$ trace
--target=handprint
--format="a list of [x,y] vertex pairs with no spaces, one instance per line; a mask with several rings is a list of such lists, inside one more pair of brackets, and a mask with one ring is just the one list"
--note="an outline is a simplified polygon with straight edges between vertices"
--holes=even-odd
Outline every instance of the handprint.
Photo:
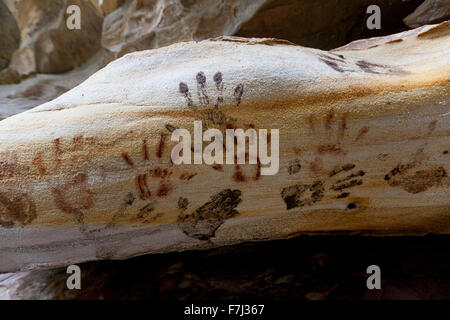
[[23,187],[16,183],[14,178],[28,171],[26,167],[19,165],[16,152],[8,151],[0,153],[0,226],[8,228],[16,226],[20,226],[22,227],[31,223],[37,216],[35,203],[31,197],[31,193],[29,189]]
[[333,110],[329,110],[323,119],[318,119],[313,114],[308,118],[311,132],[314,136],[317,145],[310,154],[306,154],[298,148],[293,148],[297,156],[303,155],[303,159],[297,158],[289,162],[287,169],[290,175],[297,175],[304,167],[309,168],[310,173],[314,179],[312,183],[304,183],[288,186],[282,189],[281,196],[285,203],[288,210],[293,208],[307,206],[311,205],[322,200],[326,194],[330,194],[333,198],[340,199],[350,197],[350,189],[362,185],[365,171],[357,168],[356,164],[344,162],[348,153],[346,146],[354,143],[358,143],[370,131],[370,127],[364,126],[357,128],[355,133],[349,130],[348,119],[351,115],[347,112],[339,114]]
[[63,173],[58,181],[47,181],[54,202],[58,209],[65,213],[73,215],[75,219],[80,226],[81,231],[85,232],[84,221],[84,215],[86,211],[94,207],[95,201],[95,193],[91,190],[89,182],[89,175],[87,170],[83,169],[91,160],[91,155],[95,147],[95,139],[92,137],[85,137],[81,134],[69,139],[57,138],[52,141],[53,154],[37,153],[32,161],[32,165],[36,168],[40,176],[44,178],[50,173],[54,174],[59,171]]
[[[224,91],[223,74],[220,72],[216,72],[213,76],[213,80],[215,84],[215,99],[211,100],[208,94],[207,82],[207,78],[204,73],[205,72],[200,71],[195,76],[197,88],[197,92],[198,104],[203,106],[207,106],[214,102],[214,107],[218,107],[224,103]],[[193,100],[188,84],[184,82],[179,82],[179,91],[183,96],[185,98],[186,102],[189,107],[195,107],[196,105]],[[244,88],[243,84],[238,84],[232,92],[236,105],[239,106],[244,92]]]
[[424,151],[428,144],[428,139],[435,130],[438,123],[437,120],[434,120],[428,124],[426,138],[423,144],[418,149],[409,162],[405,163],[400,163],[384,176],[384,180],[392,187],[400,187],[407,192],[414,194],[422,192],[434,186],[439,186],[448,175],[444,167],[431,164],[424,163],[425,157]]
[[[172,175],[172,171],[169,166],[164,168],[160,166],[155,167],[151,166],[148,143],[146,139],[142,139],[141,156],[142,160],[135,160],[126,152],[122,152],[121,157],[125,164],[132,169],[145,167],[137,172],[135,176],[135,184],[138,197],[142,200],[147,200],[155,196],[158,197],[162,197],[166,196],[171,192],[173,188],[170,182],[170,176]],[[163,134],[161,134],[159,142],[156,149],[156,157],[161,158],[164,152],[167,136]],[[157,188],[150,188],[149,183],[152,178],[157,182],[158,186]]]

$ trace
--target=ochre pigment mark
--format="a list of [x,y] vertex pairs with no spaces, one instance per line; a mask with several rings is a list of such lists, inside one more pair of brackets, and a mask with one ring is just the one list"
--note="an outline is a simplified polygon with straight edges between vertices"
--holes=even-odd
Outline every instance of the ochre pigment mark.
[[61,142],[62,138],[57,138],[53,140],[53,144],[55,151],[55,159],[58,164],[62,163],[61,162],[61,152],[62,154],[61,147]]
[[320,60],[326,64],[331,68],[338,72],[343,73],[345,70],[340,65],[337,61],[333,61],[333,60],[322,57],[321,56]]
[[323,173],[324,172],[323,163],[321,158],[316,156],[313,161],[309,163],[309,170],[315,175],[319,175]]
[[74,137],[73,138],[73,149],[76,150],[80,149],[82,143],[83,137],[83,135],[79,134],[81,135],[78,135]]
[[353,173],[352,173],[344,178],[340,179],[335,182],[338,184],[347,181],[354,178],[363,177],[365,174],[366,173],[362,170],[360,170]]
[[346,153],[342,148],[337,146],[333,144],[326,144],[328,145],[324,145],[318,146],[317,152],[320,154],[324,154],[341,155],[345,155]]
[[288,166],[288,171],[289,175],[292,175],[297,173],[300,172],[300,171],[302,167],[300,159],[295,159],[291,161]]
[[301,183],[286,187],[281,192],[281,196],[285,203],[287,210],[299,207],[309,206],[323,199],[326,191],[339,192],[337,195],[333,195],[334,198],[340,199],[348,197],[350,194],[347,189],[362,185],[363,181],[362,178],[366,173],[362,170],[354,171],[344,176],[341,175],[357,167],[353,164],[346,164],[333,170],[328,174],[328,178],[323,180],[317,180],[310,184]]
[[346,112],[342,115],[339,129],[339,136],[341,139],[345,136],[345,132],[348,128],[347,127],[347,119],[349,114],[350,113]]
[[42,175],[46,174],[46,171],[47,169],[42,157],[42,152],[39,152],[35,157],[32,162],[36,167],[37,168],[40,175]]
[[5,151],[0,153],[0,226],[6,227],[8,228],[16,226],[25,226],[31,223],[36,217],[36,207],[29,190],[26,185],[23,186],[14,178],[20,174],[22,177],[28,173],[29,167],[23,166],[18,163],[17,153],[12,151]]
[[84,137],[81,133],[72,138],[72,143],[67,145],[68,146],[63,146],[62,137],[54,140],[55,153],[55,157],[60,160],[56,162],[59,166],[62,154],[68,152],[71,160],[71,166],[76,166],[75,162],[76,163],[85,162],[90,162],[91,158],[92,148],[95,142],[95,137]]
[[223,76],[221,72],[216,72],[213,77],[213,79],[216,85],[216,89],[218,93],[217,96],[217,98],[215,106],[216,107],[220,106],[224,102],[223,97],[223,91],[224,87],[223,80]]
[[310,128],[311,132],[315,133],[315,126],[314,121],[315,123],[314,115],[312,114],[308,117],[308,121]]
[[188,199],[183,197],[179,197],[177,204],[178,209],[183,212],[188,208],[189,204],[189,203]]
[[340,56],[333,56],[333,57],[328,54],[319,54],[318,56],[319,60],[334,70],[341,73],[346,73],[361,72],[373,74],[408,74],[405,71],[397,67],[374,63],[363,60],[360,60],[355,63],[348,63],[344,58],[340,58]]
[[168,137],[164,134],[161,134],[157,149],[157,153],[156,154],[158,158],[161,158],[163,155],[164,150],[167,138]]
[[373,63],[372,63],[362,60],[356,62],[356,65],[360,67],[364,72],[369,73],[377,74],[381,72],[376,71],[376,68],[385,68],[385,66]]
[[[239,183],[249,181],[256,181],[260,179],[261,177],[261,163],[259,159],[259,157],[257,157],[257,161],[254,174],[246,175],[246,174],[243,169],[240,165],[235,165],[234,168],[234,173],[232,177],[234,181]],[[220,166],[220,169],[214,168],[215,170],[222,171],[222,166]],[[235,156],[235,160],[237,163],[236,154]],[[250,165],[251,167],[255,166],[255,165]]]
[[10,178],[17,174],[19,170],[17,162],[17,156],[15,153],[11,152],[3,152],[1,153],[0,154],[0,180],[7,178]]
[[351,180],[347,182],[339,184],[340,185],[333,185],[331,188],[332,190],[337,191],[342,191],[342,190],[350,188],[355,186],[362,185],[363,181],[359,179],[357,180]]
[[215,107],[211,108],[210,108],[203,110],[200,111],[202,116],[203,124],[205,128],[215,127],[218,126],[224,128],[231,129],[235,129],[235,123],[237,119],[232,117],[228,117],[224,112],[219,109]]
[[174,126],[170,124],[166,124],[165,127],[170,133],[174,132],[177,128]]
[[149,155],[148,150],[147,141],[145,138],[142,142],[142,149],[143,159],[145,160],[149,160]]
[[133,193],[130,192],[126,194],[126,195],[122,201],[118,209],[114,214],[110,221],[106,227],[106,228],[110,228],[115,226],[118,221],[124,214],[127,208],[133,205],[133,204],[136,199]]
[[137,215],[138,220],[139,219],[142,219],[149,215],[150,214],[155,210],[155,204],[154,202],[150,202],[140,209]]
[[[179,210],[182,211],[178,217],[178,221],[183,232],[189,236],[201,240],[208,240],[212,237],[214,237],[217,229],[228,219],[237,216],[239,213],[236,208],[242,200],[240,190],[225,189],[218,193],[211,196],[211,200],[207,202],[188,215],[184,214],[185,209]],[[183,200],[179,201],[179,206],[183,207],[185,202]]]
[[259,161],[259,157],[257,160],[257,164],[255,177],[254,179],[255,181],[260,179],[261,177],[261,162]]
[[34,203],[30,197],[25,193],[17,189],[8,189],[0,191],[0,225],[6,228],[11,228],[15,226],[19,226],[23,227],[31,223],[37,216],[36,211],[36,207]]
[[207,94],[206,93],[206,77],[202,71],[201,71],[196,74],[197,85],[197,93],[200,104],[204,105],[208,105],[209,103],[209,98]]
[[151,192],[147,184],[147,174],[140,174],[135,177],[135,180],[136,186],[138,193],[138,195],[141,200],[145,200],[150,198],[151,196]]
[[[340,163],[348,154],[349,150],[346,146],[360,139],[366,135],[369,130],[369,127],[362,127],[353,139],[352,134],[353,136],[351,122],[349,124],[350,112],[346,112],[339,113],[332,109],[317,123],[322,124],[324,129],[321,133],[324,137],[325,142],[318,145],[314,152],[312,160],[305,160],[305,162],[309,163],[309,170],[312,176],[315,178],[324,174],[327,172],[326,167],[330,166],[329,161]],[[311,124],[314,123],[313,117],[311,114],[310,119]],[[314,134],[319,134],[319,131]],[[315,130],[317,131],[318,126]]]
[[170,170],[167,168],[161,169],[163,168],[158,167],[154,169],[151,169],[148,171],[153,178],[160,178],[164,179],[170,177],[172,174],[172,170]]
[[414,162],[404,164],[399,164],[387,174],[385,175],[384,179],[391,187],[399,187],[408,192],[414,194],[423,192],[432,187],[440,185],[443,179],[447,177],[447,172],[442,166],[436,167],[431,166],[427,168],[416,168],[421,164]]
[[[244,86],[241,82],[233,89],[231,93],[224,93],[224,76],[222,72],[218,71],[212,77],[213,89],[208,89],[208,83],[210,83],[203,71],[199,71],[195,76],[197,91],[197,101],[195,102],[190,91],[188,84],[185,82],[180,82],[178,85],[178,91],[184,98],[188,107],[195,107],[199,105],[204,106],[213,106],[217,108],[223,104],[225,96],[232,96],[237,106],[240,106],[244,92]],[[213,96],[209,97],[208,92],[214,92]]]
[[331,171],[329,174],[329,177],[331,177],[343,171],[348,171],[353,169],[354,167],[355,169],[355,164],[354,164],[348,163],[350,164],[346,164],[339,168]]
[[344,192],[340,194],[335,198],[339,199],[348,197],[350,194],[349,192]]
[[134,167],[134,163],[133,161],[128,154],[129,153],[123,152],[122,151],[121,157],[122,155],[122,159],[126,162],[125,163],[131,167]]
[[237,182],[244,182],[246,181],[246,177],[244,175],[240,166],[238,165],[235,166],[235,171],[233,175],[233,180]]
[[244,92],[244,88],[243,84],[239,84],[235,89],[234,91],[234,95],[236,103],[236,106],[239,106],[241,102],[242,96]]
[[141,221],[143,223],[149,223],[153,222],[164,215],[160,211],[159,213],[155,212],[156,206],[156,201],[151,201],[139,210],[139,212],[137,215],[137,219]]
[[60,210],[66,213],[75,213],[80,210],[86,210],[91,209],[94,205],[94,193],[87,187],[88,177],[87,173],[78,173],[71,179],[70,179],[60,186],[58,187],[53,187],[51,189],[55,203]]
[[[141,200],[149,200],[152,196],[161,197],[165,197],[174,189],[173,185],[169,181],[172,174],[172,169],[159,167],[153,168],[146,168],[145,167],[150,159],[149,152],[149,145],[148,140],[144,139],[142,141],[141,154],[142,160],[139,159],[135,161],[125,152],[122,153],[122,158],[125,163],[131,167],[138,168],[144,167],[144,169],[136,174],[134,180],[138,198]],[[156,155],[158,158],[163,156],[164,146],[167,135],[161,133],[156,149]],[[153,189],[151,181],[153,179],[157,179],[158,187]]]
[[157,191],[157,196],[159,197],[163,197],[167,196],[170,192],[171,191],[173,190],[173,186],[169,183],[163,182],[161,182]]
[[339,168],[332,170],[329,174],[329,178],[333,177],[329,191],[335,191],[342,192],[336,198],[344,198],[350,195],[347,189],[362,185],[364,180],[361,178],[365,176],[365,172],[362,170],[355,170],[351,172],[345,176],[343,176],[344,173],[354,169],[357,166],[353,164],[345,164]]
[[428,126],[429,134],[431,134],[436,128],[436,127],[438,120],[434,120],[430,122]]
[[190,180],[198,174],[196,173],[189,173],[185,172],[180,175],[179,179],[184,180]]
[[316,181],[311,184],[298,184],[294,185],[284,188],[281,192],[281,196],[284,201],[286,205],[286,209],[289,210],[294,208],[306,206],[311,205],[319,201],[323,198],[324,194],[324,186],[322,181]]
[[330,110],[327,115],[325,121],[325,126],[326,130],[330,130],[332,126],[334,115],[334,111],[332,110]]
[[365,126],[363,127],[359,130],[355,139],[355,142],[359,140],[369,132],[370,128],[371,127]]

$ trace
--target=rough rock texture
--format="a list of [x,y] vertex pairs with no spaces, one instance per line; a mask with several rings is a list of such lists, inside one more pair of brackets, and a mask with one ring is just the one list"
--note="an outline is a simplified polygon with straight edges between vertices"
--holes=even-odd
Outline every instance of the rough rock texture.
[[[59,73],[66,72],[84,63],[100,49],[100,42],[103,18],[90,1],[74,0],[51,0],[39,1],[32,0],[28,1],[16,1],[10,2],[11,10],[14,13],[21,36],[20,48],[13,54],[8,68],[0,73],[0,84],[6,84],[16,82],[35,73]],[[66,25],[66,8],[73,3],[79,6],[81,11],[81,29],[68,29]]]
[[[390,34],[406,30],[402,19],[416,8],[422,1],[418,0],[380,0],[376,1],[370,0],[320,0],[268,0],[234,35],[245,37],[272,37],[287,40],[305,46],[329,50],[358,39]],[[381,10],[381,30],[369,30],[366,26],[366,21],[369,16],[366,12],[367,6],[377,4]]]
[[127,53],[140,50],[158,48],[182,41],[199,40],[222,35],[231,35],[237,31],[242,23],[250,18],[266,0],[220,1],[203,0],[195,1],[167,0],[148,1],[144,0],[127,0],[122,6],[105,18],[102,43],[104,47],[115,53],[119,57]]
[[[2,168],[0,202],[0,271],[38,268],[96,259],[124,258],[145,253],[204,248],[255,240],[285,238],[299,234],[341,231],[369,234],[399,234],[450,233],[449,162],[449,120],[450,31],[448,22],[401,37],[405,39],[361,50],[349,49],[329,52],[295,46],[285,41],[266,39],[223,38],[209,41],[180,43],[164,48],[130,54],[113,62],[80,85],[51,102],[0,122],[0,164]],[[176,143],[169,141],[174,128],[192,129],[194,119],[202,120],[205,128],[280,129],[280,169],[276,176],[262,176],[260,165],[225,165],[218,167],[203,165],[172,165],[169,154]]]
[[78,85],[95,72],[105,66],[112,58],[109,52],[102,50],[95,55],[87,62],[81,66],[71,71],[61,74],[37,74],[21,81],[20,83],[16,84],[0,85],[0,117],[7,117],[14,114],[22,112],[49,101],[57,97],[63,93]]
[[[97,3],[100,9],[105,6],[114,12],[106,17],[103,25],[102,40],[89,48],[98,52],[82,66],[62,75],[46,76],[39,75],[29,78],[16,86],[0,86],[1,117],[6,117],[36,106],[50,100],[83,81],[107,62],[128,52],[159,47],[181,41],[192,40],[200,40],[219,35],[231,34],[247,19],[251,16],[263,1],[230,1],[222,2],[201,0],[197,2],[175,1],[143,1],[129,0],[120,7],[121,2],[105,1],[101,4]],[[0,75],[0,83],[16,82],[21,78],[13,67]],[[23,61],[19,66],[24,74],[37,72],[33,62]],[[14,1],[8,0],[8,5],[15,14],[17,20],[21,20],[19,12],[27,9],[14,6]],[[62,21],[64,12],[60,10],[57,18]],[[97,28],[93,34],[89,36],[88,40],[97,35]],[[64,32],[58,35],[63,38],[68,37]],[[78,50],[71,50],[70,55],[77,54]],[[28,28],[25,20],[21,29]],[[22,56],[20,52],[16,52],[19,61]],[[47,34],[38,29],[37,33]],[[42,23],[49,22],[47,17]],[[30,5],[35,2],[29,1]],[[102,42],[104,47],[100,48]]]
[[354,50],[360,50],[372,48],[385,44],[394,43],[399,41],[403,41],[417,36],[430,30],[434,29],[434,25],[427,25],[415,29],[396,34],[394,34],[382,37],[373,37],[373,38],[357,40],[331,51]]
[[[301,45],[327,49],[343,45],[352,40],[400,32],[406,28],[402,20],[421,4],[420,0],[382,0],[375,2],[382,8],[382,30],[370,30],[366,29],[366,8],[371,2],[367,0],[338,1],[334,0],[299,0],[216,1],[204,0],[192,1],[176,0],[164,1],[126,0],[97,0],[83,1],[83,35],[64,29],[65,11],[63,7],[73,2],[51,0],[41,1],[30,0],[24,1],[4,0],[19,24],[23,39],[20,49],[15,51],[12,66],[0,72],[0,83],[12,83],[22,81],[18,86],[0,86],[0,117],[7,117],[50,100],[76,85],[110,61],[128,52],[161,47],[180,41],[199,40],[222,35],[235,35],[254,37],[284,38]],[[106,15],[100,41],[98,24],[101,19],[100,15]],[[65,70],[71,71],[53,76],[41,76],[40,72],[60,72]],[[73,51],[74,44],[82,49]],[[5,67],[7,62],[0,62]]]
[[405,24],[412,28],[415,28],[427,24],[431,24],[441,22],[450,19],[450,0],[425,0],[414,12],[404,19]]
[[0,3],[0,70],[4,69],[8,64],[14,51],[18,48],[20,41],[20,34],[15,20],[8,8],[1,0]]

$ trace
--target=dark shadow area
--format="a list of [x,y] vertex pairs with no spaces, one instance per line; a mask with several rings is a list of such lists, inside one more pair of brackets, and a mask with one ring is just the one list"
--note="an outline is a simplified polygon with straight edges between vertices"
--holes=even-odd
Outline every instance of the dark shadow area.
[[[66,269],[34,271],[24,278],[23,289],[35,287],[34,291],[27,290],[30,298],[38,298],[40,294],[58,299],[161,299],[165,300],[192,299],[215,299],[314,300],[318,299],[339,300],[384,299],[450,299],[450,254],[449,249],[450,235],[431,235],[420,237],[366,237],[354,235],[339,236],[301,236],[294,239],[244,244],[202,251],[149,255],[121,261],[105,261],[80,264],[82,272],[82,290],[66,290]],[[369,265],[378,265],[381,269],[381,290],[367,290],[366,283],[368,276],[366,270]]]
[[[288,40],[299,45],[327,50],[339,47],[355,40],[387,35],[411,29],[403,23],[403,19],[414,11],[423,1],[419,0],[404,1],[400,0],[351,0],[347,1],[331,0],[273,0],[264,5],[250,20],[245,23],[235,35],[243,37],[270,37]],[[371,30],[367,28],[366,22],[370,14],[366,14],[367,7],[371,5],[379,5],[381,12],[381,29],[375,29]]]

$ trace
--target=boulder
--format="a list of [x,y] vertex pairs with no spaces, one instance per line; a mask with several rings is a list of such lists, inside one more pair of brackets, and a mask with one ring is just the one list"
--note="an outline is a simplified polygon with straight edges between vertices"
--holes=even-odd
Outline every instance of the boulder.
[[[450,233],[449,127],[450,23],[446,22],[365,49],[349,48],[330,52],[296,46],[284,40],[223,37],[199,42],[185,42],[158,49],[129,54],[111,63],[78,86],[50,102],[0,122],[0,270],[4,272],[58,266],[98,259],[122,259],[142,254],[208,248],[250,241],[286,238],[301,234],[336,232],[396,235],[435,233]],[[229,164],[177,164],[181,155],[173,150],[179,142],[172,140],[175,129],[186,129],[194,138],[203,131],[193,132],[196,119],[203,129],[217,129],[225,138],[226,129],[242,129],[263,134],[275,155],[279,141],[279,167],[268,173],[264,154],[258,154],[256,163],[250,164],[242,150],[237,155],[246,164],[238,163],[231,155]],[[194,142],[194,155],[206,147]]]
[[[368,0],[356,0],[341,2],[333,0],[323,0],[319,7],[316,0],[302,0],[212,1],[208,0],[192,1],[170,0],[149,1],[143,0],[91,0],[82,2],[82,32],[66,30],[64,21],[67,17],[65,10],[67,5],[79,2],[61,1],[25,1],[3,0],[17,21],[23,38],[20,49],[15,52],[10,68],[5,68],[10,61],[0,60],[0,65],[6,69],[0,72],[0,84],[22,83],[17,85],[0,86],[0,117],[7,117],[51,100],[81,82],[108,62],[127,53],[139,50],[154,49],[181,41],[202,40],[223,35],[234,35],[248,37],[273,37],[286,39],[297,44],[324,49],[331,49],[357,39],[391,34],[407,29],[401,20],[420,4],[421,0],[381,0],[377,2],[382,11],[382,30],[370,30],[366,29],[366,8],[372,3]],[[101,28],[102,15],[107,15]],[[102,27],[100,41],[99,32]]]
[[412,13],[405,18],[404,21],[405,24],[412,28],[416,28],[426,24],[438,23],[450,19],[450,1],[446,0],[426,0]]
[[[103,18],[100,13],[89,1],[75,0],[69,0],[61,1],[53,0],[39,1],[32,0],[28,1],[17,1],[9,2],[10,8],[15,16],[21,35],[20,47],[13,53],[8,69],[0,73],[0,84],[13,83],[36,73],[60,73],[69,71],[89,60],[100,48],[100,42]],[[66,22],[70,15],[65,11],[70,4],[79,6],[81,14],[81,29],[68,29]]]
[[13,16],[6,5],[0,0],[0,70],[1,70],[7,67],[14,51],[18,48],[20,41],[20,34],[15,20]]
[[133,51],[163,47],[181,41],[198,40],[225,35],[231,35],[238,30],[242,23],[249,19],[266,0],[220,1],[202,0],[198,1],[162,0],[153,1],[143,0],[127,0],[122,6],[104,18],[102,45],[109,50],[115,53],[117,57]]

